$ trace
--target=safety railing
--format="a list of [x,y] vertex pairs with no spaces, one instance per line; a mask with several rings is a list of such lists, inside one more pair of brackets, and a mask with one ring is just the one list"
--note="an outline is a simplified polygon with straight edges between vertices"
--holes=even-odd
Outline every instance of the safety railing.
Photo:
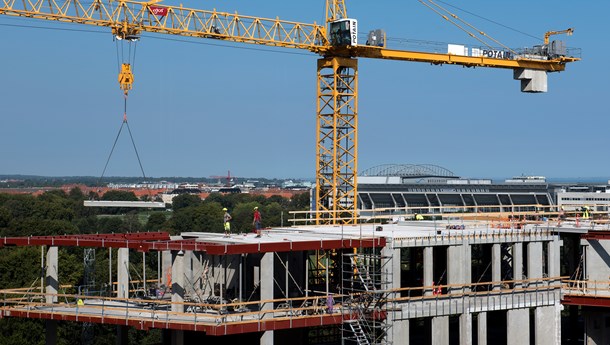
[[[378,223],[411,220],[453,220],[452,225],[460,225],[459,221],[474,221],[484,225],[502,228],[518,228],[526,224],[540,224],[552,221],[556,227],[566,223],[584,227],[588,226],[603,225],[608,226],[609,212],[608,205],[590,204],[585,212],[582,205],[571,204],[557,205],[525,204],[521,205],[489,205],[467,206],[455,205],[396,207],[365,209],[358,210],[359,216],[356,223]],[[330,219],[341,220],[339,211],[290,211],[292,217],[288,220],[295,225],[315,224],[316,219],[321,214]]]
[[[15,311],[23,313],[19,315],[32,315],[53,314],[70,315],[77,321],[80,316],[94,317],[102,324],[104,320],[117,319],[128,321],[149,321],[166,324],[179,323],[187,323],[197,326],[217,326],[238,323],[261,323],[271,320],[288,320],[329,316],[337,316],[338,320],[354,318],[353,312],[359,303],[366,303],[365,293],[340,294],[324,295],[245,302],[233,302],[216,299],[215,303],[172,302],[166,299],[143,299],[102,297],[68,294],[48,294],[37,292],[28,292],[21,289],[0,289],[1,305],[0,311],[4,316],[16,315]],[[455,300],[477,297],[496,296],[543,292],[555,292],[570,293],[574,289],[580,288],[575,281],[562,281],[561,277],[464,284],[451,284],[390,289],[386,290],[388,310],[413,302]],[[577,291],[601,291],[604,283],[607,292],[610,282],[587,282],[587,289]],[[385,312],[376,314],[378,318],[385,318]],[[54,303],[47,303],[48,298],[59,301]]]
[[610,298],[610,280],[602,281],[604,280],[564,280],[562,283],[562,290],[564,295],[570,295],[586,297],[605,297]]

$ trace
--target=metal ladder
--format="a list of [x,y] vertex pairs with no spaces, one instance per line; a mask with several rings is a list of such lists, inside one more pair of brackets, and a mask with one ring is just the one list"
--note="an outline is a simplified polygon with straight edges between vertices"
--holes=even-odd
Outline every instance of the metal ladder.
[[371,277],[369,271],[364,265],[365,264],[359,264],[357,258],[355,257],[351,257],[352,265],[357,268],[358,272],[358,277],[366,291],[374,291],[375,289],[375,285],[372,278]]
[[346,322],[349,326],[355,337],[356,344],[361,345],[370,345],[370,342],[364,331],[361,326],[359,321],[357,320],[352,320]]

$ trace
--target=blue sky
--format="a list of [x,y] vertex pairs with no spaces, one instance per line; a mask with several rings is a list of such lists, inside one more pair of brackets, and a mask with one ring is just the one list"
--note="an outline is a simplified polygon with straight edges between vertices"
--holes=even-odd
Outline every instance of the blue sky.
[[[608,102],[610,88],[607,63],[610,47],[603,25],[610,10],[609,1],[444,1],[459,7],[541,39],[535,39],[458,10],[454,12],[508,46],[523,47],[539,44],[545,31],[575,27],[574,36],[560,36],[571,47],[582,48],[583,61],[568,64],[566,72],[550,74],[548,94],[522,94],[510,71],[360,59],[359,170],[386,163],[437,164],[465,177],[500,177],[527,174],[554,177],[610,177],[610,162],[607,158],[610,124]],[[226,174],[228,169],[235,176],[294,177],[313,177],[315,173],[315,89],[316,55],[296,50],[250,50],[248,45],[231,45],[203,39],[167,40],[167,36],[147,34],[137,45],[134,90],[129,94],[128,119],[147,176],[205,176]],[[0,16],[0,60],[4,66],[0,84],[0,174],[26,174],[60,176],[100,175],[122,120],[123,98],[117,82],[117,52],[111,34],[104,29]],[[464,44],[478,43],[416,1],[388,1],[347,1],[349,16],[358,19],[360,32],[382,27],[390,37]],[[182,2],[184,6],[305,22],[324,22],[324,1],[264,1],[210,0]],[[137,176],[142,175],[126,131],[121,135],[105,176]],[[23,25],[59,28],[66,30],[28,28]]]

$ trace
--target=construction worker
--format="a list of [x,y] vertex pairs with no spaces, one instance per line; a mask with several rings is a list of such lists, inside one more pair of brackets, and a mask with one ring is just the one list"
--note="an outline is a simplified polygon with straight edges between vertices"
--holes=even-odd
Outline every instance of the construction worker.
[[582,208],[583,212],[582,218],[584,219],[588,219],[590,214],[589,211],[589,207],[587,206],[585,206]]
[[257,234],[256,237],[259,238],[261,237],[260,231],[261,227],[261,215],[259,211],[258,212],[258,207],[254,207],[253,221],[253,225]]
[[229,236],[230,234],[230,222],[232,218],[230,214],[228,212],[227,208],[223,208],[224,213],[225,211],[223,218],[224,226],[224,230],[225,236]]

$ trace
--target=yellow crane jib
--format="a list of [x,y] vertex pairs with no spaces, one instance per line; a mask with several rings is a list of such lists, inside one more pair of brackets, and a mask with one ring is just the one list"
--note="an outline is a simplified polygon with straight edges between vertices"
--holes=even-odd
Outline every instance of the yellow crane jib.
[[134,76],[132,72],[131,65],[127,63],[123,63],[121,67],[121,70],[118,76],[118,80],[120,85],[121,90],[123,90],[125,95],[129,94],[128,93],[132,88],[134,80]]

